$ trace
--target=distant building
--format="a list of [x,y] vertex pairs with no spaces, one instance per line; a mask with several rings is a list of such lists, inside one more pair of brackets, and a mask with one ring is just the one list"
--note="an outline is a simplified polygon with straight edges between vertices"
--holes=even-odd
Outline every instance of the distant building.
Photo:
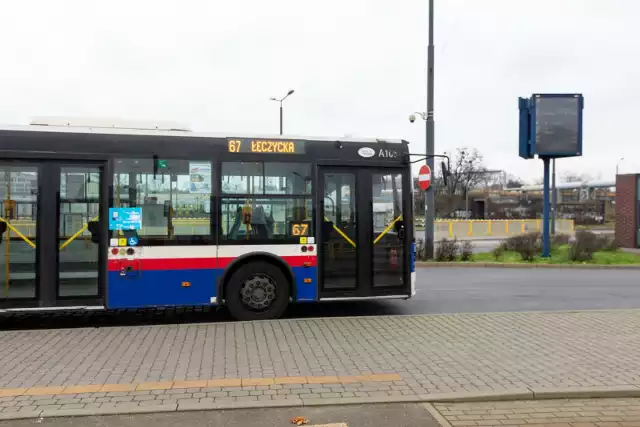
[[628,248],[640,248],[640,174],[625,174],[623,175],[617,175],[616,184],[616,217],[615,234],[617,242],[623,247]]

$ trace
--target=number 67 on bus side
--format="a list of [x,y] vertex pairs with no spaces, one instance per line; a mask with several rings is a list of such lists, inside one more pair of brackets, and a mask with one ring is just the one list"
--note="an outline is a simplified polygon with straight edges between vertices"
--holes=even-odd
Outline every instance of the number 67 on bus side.
[[300,237],[305,237],[309,235],[309,223],[307,222],[291,222],[291,233],[289,233],[293,236]]

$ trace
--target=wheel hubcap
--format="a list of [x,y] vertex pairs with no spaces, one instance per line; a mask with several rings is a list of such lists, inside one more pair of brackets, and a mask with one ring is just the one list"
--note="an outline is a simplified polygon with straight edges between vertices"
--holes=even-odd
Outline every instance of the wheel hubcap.
[[257,311],[263,311],[269,308],[275,299],[276,297],[276,288],[274,280],[266,274],[257,274],[249,277],[244,281],[240,291],[240,293],[243,304],[252,310]]

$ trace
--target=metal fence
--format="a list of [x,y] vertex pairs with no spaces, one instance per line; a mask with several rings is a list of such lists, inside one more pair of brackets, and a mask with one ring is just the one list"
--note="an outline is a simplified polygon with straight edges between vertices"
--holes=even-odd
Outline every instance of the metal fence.
[[[538,219],[523,220],[436,220],[435,225],[435,230],[436,238],[452,238],[463,239],[473,237],[486,237],[505,238],[515,235],[542,231],[542,220]],[[573,220],[567,219],[558,219],[556,222],[556,233],[570,234],[574,232],[574,224]]]
[[[542,219],[518,220],[436,220],[435,225],[436,239],[449,238],[457,238],[457,239],[490,237],[499,238],[504,238],[515,235],[531,232],[542,231]],[[209,234],[209,220],[183,218],[185,219],[173,219],[174,233],[181,235],[198,235]],[[35,238],[36,226],[35,222],[31,220],[15,220],[10,223],[25,236],[31,238]],[[64,221],[61,227],[60,236],[70,236],[81,229],[87,218],[80,218],[77,224],[66,224],[73,221]],[[570,234],[574,232],[574,221],[570,219],[556,219],[556,229],[557,233]],[[139,231],[140,235],[167,234],[166,227],[146,227]],[[81,235],[88,238],[90,234],[85,228]]]

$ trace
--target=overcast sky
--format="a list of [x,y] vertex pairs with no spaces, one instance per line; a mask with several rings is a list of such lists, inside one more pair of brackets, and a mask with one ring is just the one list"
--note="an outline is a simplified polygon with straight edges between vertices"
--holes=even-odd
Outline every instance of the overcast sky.
[[[412,111],[425,111],[426,89],[427,0],[326,0],[320,3],[295,0],[194,1],[128,0],[94,1],[2,0],[0,34],[0,123],[26,124],[31,117],[43,115],[116,117],[145,120],[172,120],[188,124],[195,130],[235,133],[278,133],[278,107],[269,97],[283,95],[291,87],[297,92],[285,101],[285,133],[298,135],[399,137],[411,141],[413,151],[424,152],[424,122],[409,123],[407,117]],[[618,160],[622,172],[640,172],[638,135],[640,82],[640,1],[634,0],[481,0],[436,0],[436,152],[467,146],[482,151],[487,165],[532,180],[541,176],[542,161],[519,159],[517,148],[517,98],[536,92],[579,92],[585,94],[584,157],[558,161],[558,173],[570,170],[612,180]]]

